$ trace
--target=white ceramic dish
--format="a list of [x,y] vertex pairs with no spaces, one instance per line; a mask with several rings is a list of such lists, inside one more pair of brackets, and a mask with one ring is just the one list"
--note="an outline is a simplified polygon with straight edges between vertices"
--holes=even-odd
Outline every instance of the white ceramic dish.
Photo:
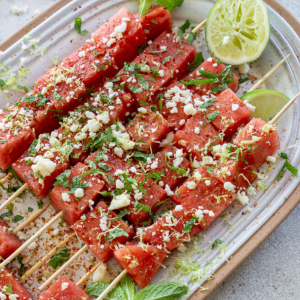
[[[268,190],[257,194],[251,200],[249,205],[242,207],[235,203],[228,208],[228,215],[224,218],[219,218],[200,236],[197,244],[191,243],[188,247],[188,253],[173,251],[171,256],[163,264],[168,267],[160,270],[152,282],[176,280],[190,284],[190,295],[227,259],[255,232],[264,224],[283,203],[299,183],[299,179],[292,176],[287,171],[280,182],[276,182],[277,173],[284,161],[278,163],[273,171],[269,173],[269,177],[266,182]],[[17,42],[0,57],[0,62],[7,66],[11,66],[10,72],[15,72],[21,67],[20,60],[23,56],[28,58],[24,65],[32,71],[24,81],[18,83],[29,86],[50,67],[53,59],[60,60],[82,45],[90,35],[82,36],[78,35],[73,28],[75,17],[82,17],[82,28],[92,32],[123,6],[127,6],[132,13],[138,10],[138,1],[75,0],[46,20],[29,34],[32,38],[40,37],[39,45],[47,48],[47,52],[42,56],[30,55],[30,51],[21,51],[21,41]],[[271,39],[262,57],[251,65],[251,74],[258,78],[262,76],[275,64],[287,54],[291,54],[290,59],[264,84],[264,88],[275,89],[286,94],[290,97],[299,92],[300,78],[300,63],[296,55],[300,55],[300,39],[284,19],[269,7],[271,26]],[[278,123],[278,130],[281,141],[281,149],[292,147],[285,151],[291,157],[290,162],[295,166],[299,166],[300,161],[299,128],[299,122],[300,116],[299,103],[295,103],[283,116]],[[173,20],[175,25],[181,25],[187,18],[195,25],[199,23],[206,18],[214,2],[209,0],[186,0],[182,6],[172,12]],[[38,246],[34,249],[24,251],[22,255],[30,255],[29,267],[33,266],[39,259],[69,234],[67,226],[59,226],[58,222],[37,241]],[[63,274],[76,282],[96,260],[92,253],[88,251],[83,255],[67,270]],[[203,268],[199,268],[199,281],[191,282],[190,275],[179,275],[174,268],[178,258],[182,259],[189,258]],[[52,270],[45,265],[38,270],[25,283],[34,296],[38,296],[37,288],[44,280],[40,281],[42,277],[47,278],[51,275]],[[24,203],[15,202],[15,215],[19,214],[26,216],[28,206],[36,208],[36,198],[28,192],[23,197]],[[25,230],[27,238],[56,212],[50,207],[41,219],[35,222]],[[203,51],[205,59],[209,56],[205,43],[203,30],[195,43],[198,51]],[[211,243],[218,238],[223,241],[223,245],[228,244],[227,250],[222,256],[218,249],[211,250]],[[81,242],[75,240],[68,246],[72,255],[80,247]],[[116,262],[110,261],[110,270],[113,276],[120,270]],[[7,105],[6,94],[0,92],[0,105],[2,109]],[[252,86],[250,82],[244,85],[238,92],[240,96]],[[13,92],[8,101],[13,102],[20,96],[20,92]],[[18,273],[18,262],[13,262],[13,269]],[[53,235],[53,230],[57,227],[61,230],[58,235]],[[0,204],[7,198],[4,190]],[[230,220],[231,226],[224,222],[224,219]],[[195,254],[190,256],[193,250],[197,250]],[[16,227],[14,223],[10,222],[11,227]],[[50,199],[44,199],[45,204]]]

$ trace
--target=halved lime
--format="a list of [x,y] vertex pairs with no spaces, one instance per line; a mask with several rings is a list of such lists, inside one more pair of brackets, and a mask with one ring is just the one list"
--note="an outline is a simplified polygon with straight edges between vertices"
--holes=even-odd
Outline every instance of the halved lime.
[[287,96],[277,91],[268,89],[263,89],[261,90],[257,90],[249,92],[242,96],[241,100],[245,102],[246,101],[250,104],[256,107],[254,112],[251,112],[251,118],[260,118],[267,122],[276,115],[279,110],[290,100]]
[[269,41],[270,33],[270,23],[267,8],[262,0],[218,0],[211,10],[207,19],[205,30],[206,40],[207,45],[210,51],[223,62],[232,65],[239,65],[256,60],[261,55]]

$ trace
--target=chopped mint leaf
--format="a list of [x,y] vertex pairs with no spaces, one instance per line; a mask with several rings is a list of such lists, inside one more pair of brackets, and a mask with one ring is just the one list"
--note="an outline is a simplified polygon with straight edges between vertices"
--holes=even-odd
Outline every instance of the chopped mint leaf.
[[54,268],[55,269],[60,266],[69,259],[70,255],[68,250],[65,245],[64,247],[63,247],[57,251],[57,253],[53,256],[52,257],[48,263],[49,266]]
[[202,52],[198,52],[196,55],[195,59],[194,60],[188,67],[188,71],[192,72],[198,68],[204,61],[204,60]]
[[214,249],[217,245],[222,244],[222,240],[218,239],[216,239],[212,244],[212,249]]
[[123,230],[123,229],[115,227],[116,228],[111,229],[109,232],[108,236],[105,238],[106,242],[108,242],[112,241],[116,238],[120,236],[122,236],[129,237],[128,233]]
[[19,215],[17,215],[13,217],[12,220],[15,224],[16,223],[24,219],[24,217]]
[[81,35],[83,35],[87,33],[89,32],[87,30],[83,30],[82,32],[81,28],[82,22],[81,18],[76,18],[75,21],[74,27],[77,33]]

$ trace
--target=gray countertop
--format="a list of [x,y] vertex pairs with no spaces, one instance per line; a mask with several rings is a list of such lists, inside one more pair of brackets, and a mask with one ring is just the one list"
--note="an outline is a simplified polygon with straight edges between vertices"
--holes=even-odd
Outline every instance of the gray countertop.
[[[270,299],[274,300],[279,299],[300,299],[300,287],[299,283],[300,275],[300,261],[296,256],[300,248],[300,240],[299,236],[300,228],[300,206],[298,206],[290,215],[252,255],[218,288],[212,293],[208,300],[255,299]],[[0,42],[8,37],[32,18],[34,14],[45,9],[55,1],[53,0],[0,0],[1,9],[0,12],[1,28],[0,33]],[[279,0],[286,7],[300,20],[300,4],[299,0]],[[19,16],[12,14],[11,9],[13,5],[22,8],[28,6],[28,10]]]

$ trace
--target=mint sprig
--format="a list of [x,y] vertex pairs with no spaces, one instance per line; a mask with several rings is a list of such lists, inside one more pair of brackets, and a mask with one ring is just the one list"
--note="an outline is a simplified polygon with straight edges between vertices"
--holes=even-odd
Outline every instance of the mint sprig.
[[[115,286],[108,294],[104,299],[107,300],[165,300],[175,300],[188,293],[188,287],[183,284],[174,282],[154,284],[149,285],[145,288],[137,293],[136,294],[134,282],[128,274],[123,277],[119,285]],[[86,293],[94,297],[99,297],[109,285],[102,282],[94,282],[85,289]]]
[[183,4],[184,0],[158,0],[154,1],[150,0],[140,0],[140,4],[139,11],[140,16],[144,16],[149,10],[151,6],[151,2],[155,2],[160,6],[164,6],[168,9],[166,10],[172,11],[175,7],[180,6]]

